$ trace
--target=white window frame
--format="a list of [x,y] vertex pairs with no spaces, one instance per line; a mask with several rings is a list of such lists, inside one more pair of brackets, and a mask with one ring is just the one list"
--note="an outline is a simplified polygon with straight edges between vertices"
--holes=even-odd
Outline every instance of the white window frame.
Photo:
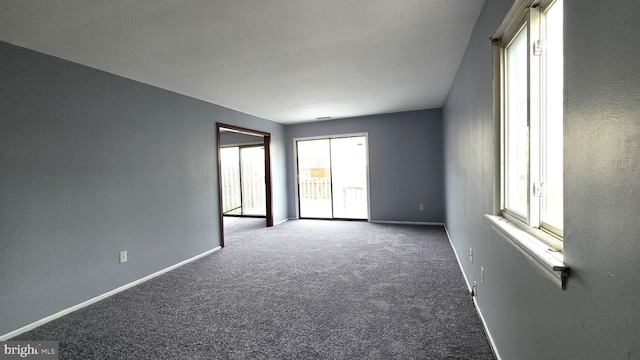
[[[543,37],[541,28],[546,11],[559,0],[516,0],[510,11],[493,38],[494,88],[494,122],[496,141],[494,142],[496,158],[494,190],[494,207],[492,215],[487,215],[492,227],[502,235],[524,254],[528,260],[540,268],[546,274],[564,287],[569,270],[564,263],[562,230],[541,222],[541,203],[545,200],[534,193],[542,182],[541,177],[544,173],[543,133],[545,122],[540,111],[543,100],[540,89],[544,62],[533,54]],[[528,52],[527,58],[528,78],[527,110],[528,116],[527,120],[529,143],[527,173],[527,213],[523,214],[509,209],[505,206],[506,188],[505,156],[506,134],[506,103],[505,88],[506,82],[505,69],[507,48],[521,31],[526,31]]]

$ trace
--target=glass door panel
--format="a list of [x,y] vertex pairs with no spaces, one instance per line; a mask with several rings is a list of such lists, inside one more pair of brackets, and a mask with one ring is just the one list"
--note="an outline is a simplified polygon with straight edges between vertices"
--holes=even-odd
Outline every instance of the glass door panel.
[[266,204],[265,195],[266,191],[265,178],[265,168],[264,147],[242,147],[240,150],[242,186],[242,215],[255,215],[266,216]]
[[220,148],[221,175],[222,183],[223,214],[228,215],[242,215],[242,198],[240,178],[240,153],[238,147]]
[[298,168],[299,204],[300,217],[307,218],[332,218],[331,183],[331,170],[330,147],[329,139],[323,139],[319,140],[297,141]]
[[367,196],[367,170],[366,139],[363,135],[362,137],[352,137],[331,139],[331,152],[333,207],[333,218],[358,219],[367,219],[368,215]]

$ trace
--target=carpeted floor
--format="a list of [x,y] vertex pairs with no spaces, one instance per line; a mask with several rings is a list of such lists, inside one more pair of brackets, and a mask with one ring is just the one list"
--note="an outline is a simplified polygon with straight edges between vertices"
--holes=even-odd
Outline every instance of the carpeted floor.
[[456,260],[442,227],[374,224],[363,222],[297,220],[269,228],[262,227],[265,219],[246,219],[246,224],[226,222],[226,245],[224,249],[19,336],[11,340],[60,340],[60,359],[494,359]]

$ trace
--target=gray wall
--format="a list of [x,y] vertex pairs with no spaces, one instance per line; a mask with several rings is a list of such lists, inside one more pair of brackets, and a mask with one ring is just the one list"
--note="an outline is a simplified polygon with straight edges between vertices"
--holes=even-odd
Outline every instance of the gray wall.
[[[443,110],[444,126],[446,194],[446,225],[468,281],[479,280],[480,265],[486,268],[486,283],[479,288],[477,302],[502,359],[640,359],[640,314],[638,303],[640,296],[640,221],[640,160],[640,27],[637,20],[640,15],[640,3],[634,0],[607,1],[583,0],[579,1],[565,0],[565,189],[565,261],[573,270],[565,292],[535,271],[521,254],[493,233],[483,214],[492,212],[493,167],[492,73],[490,37],[495,32],[513,0],[487,0],[478,21]],[[470,247],[474,247],[474,263],[467,256]]]
[[[349,133],[368,132],[369,146],[370,205],[372,221],[443,222],[444,216],[444,204],[442,138],[442,117],[440,109],[434,109],[354,118],[306,123],[287,126],[287,171],[289,175],[289,216],[294,218],[296,213],[295,195],[296,191],[293,146],[293,139],[303,137],[325,136]],[[424,211],[419,211],[418,203],[424,203]]]
[[[0,223],[0,336],[47,316],[211,249],[219,246],[217,171],[215,121],[272,132],[273,177],[280,180],[285,176],[284,126],[72,63],[0,42]],[[275,221],[286,219],[286,190],[284,181],[274,181]],[[118,264],[118,252],[128,250],[129,262]]]

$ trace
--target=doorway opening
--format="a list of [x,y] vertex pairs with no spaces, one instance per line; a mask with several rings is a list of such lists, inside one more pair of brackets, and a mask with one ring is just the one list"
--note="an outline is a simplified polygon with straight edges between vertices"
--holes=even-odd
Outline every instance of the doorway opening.
[[368,152],[367,133],[336,136],[328,138],[307,138],[294,140],[297,164],[298,198],[298,214],[300,218],[329,219],[369,220]]
[[[224,219],[225,213],[234,211],[234,207],[238,207],[243,215],[265,216],[265,227],[273,226],[272,193],[270,150],[271,137],[270,133],[222,123],[216,123],[218,158],[219,221],[220,227],[220,246],[224,248]],[[243,189],[242,178],[243,156],[247,159],[244,163],[244,180],[246,188],[244,196],[248,199],[238,201],[232,197],[234,187],[240,194]],[[237,148],[238,184],[230,180],[236,176],[233,172],[234,165],[231,164],[235,158],[233,154],[234,150],[226,150],[234,147]],[[244,140],[239,141],[243,146],[229,146],[243,136],[248,136],[253,139],[248,143]],[[230,136],[235,136],[235,140],[228,140]],[[223,173],[228,175],[228,179],[224,179]],[[228,168],[223,171],[223,166]],[[224,185],[228,185],[226,191]],[[248,201],[249,196],[252,200]],[[239,190],[236,185],[240,186]]]

